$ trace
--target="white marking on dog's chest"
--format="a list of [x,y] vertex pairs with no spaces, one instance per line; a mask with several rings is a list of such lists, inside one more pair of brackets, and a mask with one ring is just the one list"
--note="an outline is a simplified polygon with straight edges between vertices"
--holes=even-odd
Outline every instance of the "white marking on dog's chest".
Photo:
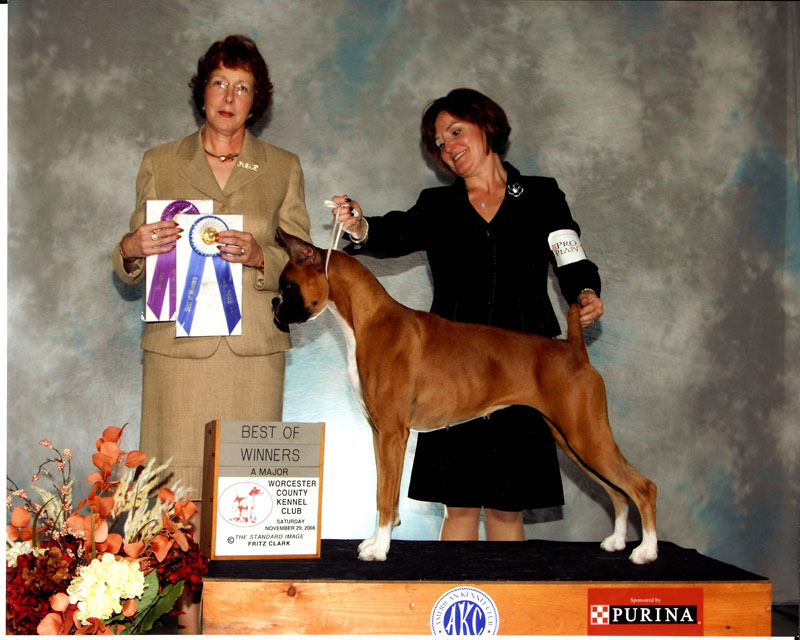
[[348,374],[353,391],[359,404],[366,416],[367,412],[363,398],[357,364],[356,357],[356,340],[353,330],[341,315],[333,302],[328,299],[327,306],[331,311],[338,323],[344,336],[347,350],[347,366]]

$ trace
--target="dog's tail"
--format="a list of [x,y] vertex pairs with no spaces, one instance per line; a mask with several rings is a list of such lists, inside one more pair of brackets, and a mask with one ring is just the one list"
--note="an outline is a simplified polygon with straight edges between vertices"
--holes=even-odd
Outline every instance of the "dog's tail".
[[580,320],[580,305],[576,303],[572,303],[568,309],[567,322],[567,340],[576,347],[588,358],[588,353],[585,342],[583,331]]

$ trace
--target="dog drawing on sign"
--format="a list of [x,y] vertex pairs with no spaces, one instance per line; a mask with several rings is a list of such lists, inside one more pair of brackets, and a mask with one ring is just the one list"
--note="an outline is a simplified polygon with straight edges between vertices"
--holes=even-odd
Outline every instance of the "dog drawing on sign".
[[482,325],[454,322],[426,312],[409,309],[390,297],[374,275],[356,259],[340,251],[327,252],[278,229],[277,239],[290,258],[280,277],[280,296],[273,299],[274,319],[281,324],[303,323],[330,308],[346,337],[349,380],[372,429],[377,469],[377,525],[373,536],[358,545],[361,560],[385,560],[390,546],[392,529],[399,524],[398,504],[404,454],[410,430],[426,431],[455,425],[511,405],[527,405],[542,413],[555,439],[569,458],[607,491],[615,512],[613,532],[600,544],[606,551],[619,551],[626,547],[628,498],[632,499],[641,514],[642,542],[632,552],[629,560],[640,565],[657,559],[656,510],[656,485],[630,466],[614,441],[608,419],[604,381],[589,361],[576,303],[568,310],[568,336],[566,341]]

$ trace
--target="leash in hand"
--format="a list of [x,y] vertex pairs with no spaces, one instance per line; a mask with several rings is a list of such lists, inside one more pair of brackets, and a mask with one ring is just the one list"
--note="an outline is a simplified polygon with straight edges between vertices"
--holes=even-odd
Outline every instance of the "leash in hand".
[[[337,220],[334,223],[326,257],[325,268],[326,278],[328,274],[328,265],[330,258],[332,252],[336,250],[344,228],[343,223]],[[323,205],[336,209],[334,215],[338,214],[338,209],[346,205],[336,203],[330,200],[325,200]],[[352,210],[352,214],[357,218],[360,214]]]

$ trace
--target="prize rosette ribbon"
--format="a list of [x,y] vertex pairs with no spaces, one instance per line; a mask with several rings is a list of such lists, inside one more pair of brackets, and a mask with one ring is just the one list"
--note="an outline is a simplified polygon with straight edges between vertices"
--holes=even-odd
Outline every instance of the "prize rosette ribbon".
[[[152,311],[157,319],[161,318],[164,297],[168,287],[169,293],[169,316],[165,319],[169,319],[174,316],[176,305],[176,254],[174,250],[166,253],[159,254],[157,260],[147,301],[147,305]],[[187,214],[199,214],[197,207],[190,202],[183,200],[176,200],[166,206],[161,216],[161,221],[172,221],[175,215],[180,213]]]
[[192,250],[180,307],[177,320],[189,336],[190,334],[207,258],[212,260],[229,334],[231,333],[241,319],[235,288],[229,264],[219,256],[216,245],[218,232],[229,229],[227,225],[222,219],[212,215],[199,217],[192,225],[189,232],[189,242]]

